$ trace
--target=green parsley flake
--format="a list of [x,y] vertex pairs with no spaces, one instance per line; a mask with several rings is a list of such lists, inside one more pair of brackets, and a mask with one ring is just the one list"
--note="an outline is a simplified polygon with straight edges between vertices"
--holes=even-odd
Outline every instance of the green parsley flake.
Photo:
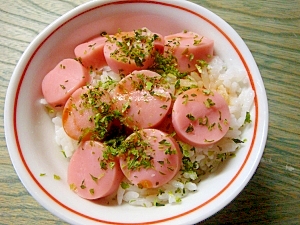
[[113,169],[115,166],[115,162],[110,162],[109,165],[110,169]]
[[186,116],[189,120],[194,121],[195,119],[195,117],[191,114],[187,114]]
[[205,89],[203,90],[202,91],[204,95],[209,95],[214,93],[210,90],[206,89]]
[[161,145],[167,146],[171,146],[171,143],[169,142],[165,139],[162,140],[158,143]]
[[128,189],[130,187],[129,183],[125,182],[122,181],[121,184],[120,184],[123,189]]
[[192,61],[194,58],[194,54],[191,53],[189,56],[189,61]]
[[218,127],[220,131],[222,131],[222,127],[220,123],[218,123]]
[[209,98],[207,98],[207,100],[203,102],[207,108],[209,108],[215,105],[215,103]]
[[196,68],[200,74],[202,73],[204,68],[207,68],[208,64],[205,60],[197,60],[197,64],[195,64]]
[[104,170],[107,170],[107,163],[105,161],[101,160],[100,163],[100,168]]
[[168,136],[173,137],[177,134],[176,133],[175,131],[170,134],[168,134]]
[[150,90],[152,89],[153,85],[153,83],[148,81],[146,83],[146,88],[145,89],[149,91]]
[[60,180],[61,179],[60,176],[59,176],[55,174],[54,175],[54,179],[56,180]]
[[159,164],[164,165],[164,161],[157,161]]
[[186,133],[190,133],[194,131],[194,128],[192,124],[189,124],[189,125],[186,130]]
[[86,187],[84,184],[85,180],[83,180],[80,186],[81,189],[85,189]]
[[197,40],[198,39],[195,39],[193,45],[198,45],[202,42],[203,36],[202,38]]
[[236,143],[243,143],[245,142],[239,139],[231,139]]
[[175,83],[175,89],[179,89],[180,87],[180,79],[178,79]]
[[48,113],[51,114],[55,112],[56,111],[52,108],[46,105],[45,107]]
[[249,123],[251,123],[252,122],[250,112],[246,112],[246,116],[245,119],[244,124]]
[[198,121],[199,125],[207,125],[208,123],[208,118],[206,115],[204,118],[200,118],[202,117],[198,118]]
[[97,182],[98,180],[98,178],[90,174],[91,177],[93,181]]
[[157,206],[165,206],[165,204],[157,202],[155,202],[154,205]]
[[61,151],[65,158],[67,158],[66,154],[64,150]]
[[170,146],[168,149],[167,147],[167,150],[165,152],[166,155],[169,155],[176,154],[176,150],[172,149],[171,148]]
[[185,94],[181,97],[185,100],[181,103],[185,105],[188,103],[188,98],[190,97],[186,94]]
[[130,102],[128,101],[124,104],[123,104],[121,112],[123,113],[128,109],[130,108]]
[[69,185],[71,191],[72,189],[74,192],[77,188],[75,184],[73,183]]
[[213,123],[208,126],[208,130],[210,131],[214,128],[216,123]]
[[97,44],[96,43],[88,45],[89,48],[95,48],[93,47]]
[[90,189],[89,191],[91,195],[94,195],[95,192],[94,189]]

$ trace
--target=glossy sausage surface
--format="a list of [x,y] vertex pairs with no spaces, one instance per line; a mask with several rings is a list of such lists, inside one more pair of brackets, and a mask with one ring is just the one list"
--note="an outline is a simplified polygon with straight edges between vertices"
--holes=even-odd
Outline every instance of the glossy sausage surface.
[[193,146],[203,146],[215,143],[223,137],[229,129],[230,123],[230,113],[229,108],[224,98],[219,93],[201,89],[195,88],[186,91],[179,95],[174,104],[172,115],[172,124],[179,138],[183,141]]
[[154,72],[147,70],[143,70],[139,71],[135,71],[121,80],[116,87],[113,95],[114,103],[114,107],[122,113],[124,117],[124,124],[133,129],[138,128],[145,128],[154,127],[158,125],[163,121],[167,114],[171,106],[171,97],[169,92],[164,88],[159,85],[161,79],[160,75]]
[[73,59],[64,59],[53,68],[44,78],[42,82],[42,89],[43,95],[46,101],[53,107],[63,107],[66,102],[73,92],[77,90],[78,88],[83,86],[90,82],[90,75],[87,69],[82,66],[79,62]]
[[141,188],[155,188],[163,185],[170,181],[178,172],[181,166],[182,155],[178,145],[172,137],[162,131],[155,129],[144,129],[131,134],[125,141],[128,145],[128,151],[124,155],[120,157],[120,165],[123,172],[129,181]]
[[76,140],[86,140],[93,139],[100,140],[104,138],[105,134],[100,132],[108,132],[110,125],[110,121],[105,121],[102,123],[100,122],[103,117],[109,112],[109,108],[111,105],[111,99],[109,94],[105,90],[101,90],[97,88],[85,86],[76,90],[68,100],[63,110],[62,121],[65,132],[72,138]]
[[98,37],[86,42],[81,44],[77,46],[74,50],[74,52],[77,58],[83,65],[85,67],[89,69],[100,69],[105,66],[107,65],[104,55],[104,46],[107,39],[104,37]]
[[87,199],[96,199],[107,196],[113,193],[117,190],[120,183],[123,178],[124,177],[120,168],[119,163],[117,159],[111,160],[106,164],[101,163],[103,158],[103,152],[106,148],[102,143],[93,141],[87,141],[82,143],[74,153],[70,161],[68,169],[68,182],[71,189],[81,197]]
[[210,39],[193,32],[182,32],[170,35],[164,37],[165,43],[165,53],[174,55],[177,58],[178,68],[180,72],[190,72],[196,69],[197,60],[203,60],[207,62],[211,61],[213,54],[214,41]]

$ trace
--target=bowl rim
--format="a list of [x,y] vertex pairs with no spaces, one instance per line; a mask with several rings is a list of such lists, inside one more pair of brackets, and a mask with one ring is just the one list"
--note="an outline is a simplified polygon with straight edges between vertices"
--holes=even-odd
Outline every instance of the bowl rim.
[[[165,5],[181,9],[202,18],[215,27],[218,31],[222,33],[234,48],[238,54],[247,72],[252,87],[256,93],[260,92],[259,101],[256,95],[254,101],[256,118],[255,120],[253,140],[251,140],[250,150],[243,164],[235,176],[224,188],[220,193],[208,201],[211,201],[223,193],[225,189],[233,183],[235,179],[242,171],[249,157],[255,142],[255,140],[259,140],[259,151],[255,161],[249,171],[247,176],[239,186],[237,191],[225,201],[221,204],[217,206],[215,210],[208,215],[207,218],[218,212],[232,201],[243,189],[247,184],[255,172],[262,156],[267,137],[268,129],[268,106],[266,94],[261,76],[256,64],[247,46],[233,28],[217,15],[203,7],[197,4],[183,0],[115,0],[112,1],[106,0],[100,1],[93,1],[85,3],[73,9],[57,19],[45,28],[29,45],[22,55],[14,71],[8,86],[5,102],[4,115],[4,124],[6,141],[10,157],[16,172],[23,184],[31,195],[44,207],[52,213],[66,221],[75,222],[57,210],[53,209],[53,207],[47,203],[48,199],[41,199],[39,195],[31,189],[31,185],[37,185],[53,201],[68,210],[80,216],[86,217],[86,216],[74,211],[61,203],[47,192],[32,175],[23,157],[16,125],[17,98],[28,66],[41,45],[46,41],[46,39],[60,27],[82,14],[97,8],[115,4],[127,4],[136,3]],[[241,43],[249,52],[246,60],[236,45],[226,33],[226,32],[212,21],[198,13],[200,9],[215,16],[235,36],[240,38]],[[29,179],[24,176],[24,171],[20,171],[18,163],[22,162],[30,176]],[[256,135],[258,127],[258,123],[262,124],[261,129],[262,135],[257,139]],[[254,80],[249,67],[255,67],[255,73],[259,76]],[[199,210],[206,202],[189,211],[186,214]],[[150,222],[145,224],[165,222],[164,220]],[[166,221],[178,218],[177,217],[167,218]],[[96,220],[107,224],[109,222],[96,219]],[[263,109],[259,112],[258,104]],[[258,115],[262,115],[263,119],[258,118]],[[194,10],[190,9],[193,7],[197,8]],[[178,215],[179,218],[184,215]]]

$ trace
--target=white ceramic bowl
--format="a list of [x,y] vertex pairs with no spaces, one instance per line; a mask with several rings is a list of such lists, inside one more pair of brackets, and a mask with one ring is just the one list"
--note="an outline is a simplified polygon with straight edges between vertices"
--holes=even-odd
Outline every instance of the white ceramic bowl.
[[[34,198],[51,213],[72,224],[192,224],[203,220],[219,211],[234,199],[242,190],[255,172],[263,152],[267,135],[268,121],[268,111],[267,100],[263,82],[256,64],[248,48],[240,37],[225,21],[205,8],[187,1],[179,0],[156,0],[138,1],[105,0],[101,1],[91,1],[76,8],[58,19],[41,32],[29,46],[22,56],[14,72],[9,85],[5,106],[5,128],[8,150],[15,169],[23,184]],[[208,177],[199,184],[199,191],[183,199],[181,204],[149,208],[129,206],[125,204],[120,206],[109,206],[82,199],[70,191],[66,180],[67,160],[63,159],[54,139],[53,126],[39,101],[42,97],[41,84],[44,75],[61,60],[73,55],[73,50],[76,45],[104,31],[115,33],[119,27],[124,30],[130,30],[146,27],[163,35],[188,30],[194,31],[213,39],[215,43],[215,54],[219,55],[225,62],[233,62],[238,66],[246,70],[251,85],[255,93],[254,104],[251,111],[252,126],[242,134],[248,141],[237,154],[235,158],[231,159],[221,171]],[[61,181],[40,177],[40,173],[46,173],[48,177],[58,173],[61,177]]]

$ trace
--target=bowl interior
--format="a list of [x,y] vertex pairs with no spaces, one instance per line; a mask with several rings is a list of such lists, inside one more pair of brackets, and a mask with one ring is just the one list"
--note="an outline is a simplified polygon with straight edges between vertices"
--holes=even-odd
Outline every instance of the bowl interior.
[[[7,121],[5,125],[8,148],[15,168],[20,178],[27,189],[43,206],[56,215],[72,224],[77,223],[85,224],[94,222],[113,223],[170,223],[175,224],[196,222],[202,220],[215,213],[231,201],[243,188],[250,179],[256,168],[262,154],[267,130],[267,105],[262,81],[256,65],[250,52],[242,40],[230,26],[220,18],[204,8],[186,1],[145,1],[141,2],[129,1],[97,1],[87,3],[65,15],[53,23],[33,41],[22,57],[13,75],[7,95],[5,115]],[[66,180],[68,160],[64,158],[54,139],[54,127],[44,108],[39,102],[42,98],[41,83],[44,76],[49,71],[62,59],[75,57],[73,51],[75,46],[103,32],[114,33],[119,29],[126,31],[141,28],[146,27],[163,35],[179,32],[183,30],[191,30],[215,40],[215,54],[220,56],[227,64],[233,64],[247,72],[251,86],[256,96],[251,113],[253,124],[244,131],[243,137],[249,140],[238,152],[235,158],[230,160],[221,167],[217,173],[212,174],[200,183],[198,191],[183,199],[182,204],[160,207],[145,208],[126,205],[107,205],[101,201],[88,201],[80,198],[70,190]],[[62,180],[53,179],[54,174],[59,175]],[[46,176],[40,177],[41,173],[45,172]]]

